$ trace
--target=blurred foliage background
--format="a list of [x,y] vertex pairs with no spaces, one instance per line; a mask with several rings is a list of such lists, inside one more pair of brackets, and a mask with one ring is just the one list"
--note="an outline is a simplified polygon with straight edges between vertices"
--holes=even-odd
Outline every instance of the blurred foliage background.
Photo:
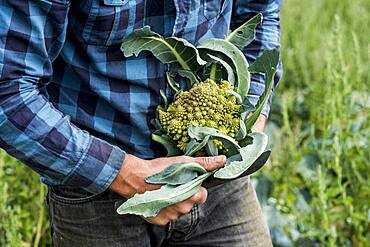
[[[267,131],[270,135],[273,154],[269,164],[260,172],[255,175],[253,181],[270,227],[274,246],[369,246],[370,232],[370,211],[369,207],[370,189],[369,170],[370,112],[370,1],[366,0],[351,1],[317,0],[308,1],[294,0],[284,0],[281,17],[282,41],[282,54],[284,66],[284,76],[276,91]],[[46,246],[50,244],[48,213],[44,204],[45,188],[39,181],[38,175],[0,150],[0,246]]]

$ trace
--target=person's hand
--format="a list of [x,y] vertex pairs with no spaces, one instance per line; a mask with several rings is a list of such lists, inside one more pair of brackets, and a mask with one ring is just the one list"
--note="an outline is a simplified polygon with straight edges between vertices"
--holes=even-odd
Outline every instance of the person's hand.
[[[144,193],[145,191],[154,190],[160,188],[160,185],[153,185],[145,182],[145,178],[146,178],[164,169],[174,163],[185,162],[196,162],[203,166],[207,171],[211,171],[223,167],[226,161],[226,157],[222,155],[213,157],[196,157],[180,156],[164,158],[159,158],[151,160],[144,160],[132,155],[127,154],[125,159],[117,176],[110,187],[111,190],[127,198],[131,197],[137,193]],[[162,225],[166,225],[171,220],[177,219],[180,215],[188,213],[194,205],[204,203],[207,197],[207,191],[205,188],[201,187],[199,191],[193,196],[186,200],[162,209],[158,215],[154,217],[146,219],[148,221],[153,224]]]

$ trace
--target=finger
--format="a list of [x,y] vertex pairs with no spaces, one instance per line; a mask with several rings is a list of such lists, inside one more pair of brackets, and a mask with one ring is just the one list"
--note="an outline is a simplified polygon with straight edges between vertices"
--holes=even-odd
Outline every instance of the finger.
[[194,162],[195,158],[194,157],[186,156],[174,156],[176,157],[172,157],[168,158],[168,162],[177,163],[175,162],[181,163],[179,162],[183,163],[190,162]]
[[201,187],[199,191],[194,195],[188,199],[182,202],[173,205],[163,209],[154,217],[145,218],[145,220],[152,224],[164,226],[165,225],[170,221],[172,220],[176,220],[180,215],[189,213],[191,210],[194,204],[202,204],[206,201],[208,192],[207,191],[204,187]]
[[171,219],[169,216],[169,212],[167,208],[165,208],[161,210],[156,216],[153,217],[143,218],[147,221],[152,224],[163,226],[167,224]]
[[169,220],[167,220],[164,218],[144,218],[146,221],[154,225],[164,226],[168,224]]
[[194,158],[194,162],[196,162],[203,166],[207,171],[210,171],[223,167],[226,161],[226,156],[224,155],[218,155],[220,156],[206,157],[198,157]]
[[170,206],[165,209],[166,213],[165,219],[166,218],[170,220],[175,220],[183,214],[183,213],[177,210],[176,208]]
[[153,167],[153,173],[154,173],[158,172],[175,163],[181,163],[194,162],[195,158],[188,156],[177,156],[173,157],[159,158],[155,159],[157,165]]
[[202,204],[206,201],[208,193],[206,189],[203,187],[201,187],[199,191],[194,195],[188,199],[188,200],[194,204]]
[[193,208],[194,202],[189,200],[185,200],[185,201],[172,205],[171,208],[176,211],[180,213],[181,214],[188,214],[191,210]]
[[147,191],[157,190],[162,187],[160,186],[162,185],[152,184],[146,183],[146,185],[141,188],[138,188],[138,193],[141,194],[146,192]]

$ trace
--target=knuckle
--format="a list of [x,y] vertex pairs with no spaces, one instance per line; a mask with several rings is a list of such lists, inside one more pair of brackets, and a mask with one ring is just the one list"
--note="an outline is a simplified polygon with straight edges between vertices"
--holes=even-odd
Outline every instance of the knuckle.
[[159,219],[155,221],[154,220],[154,224],[162,226],[164,226],[170,221],[167,219]]
[[189,156],[181,156],[181,161],[186,162],[190,162],[194,161],[194,158]]
[[206,188],[202,187],[200,187],[199,192],[205,194],[209,193],[208,192]]
[[168,216],[169,221],[172,220],[176,220],[179,216],[179,214],[172,214]]
[[194,158],[188,156],[182,155],[183,156],[178,156],[170,158],[169,158],[171,163],[176,162],[189,162],[193,161]]
[[187,214],[191,211],[192,207],[192,203],[191,205],[188,205],[181,207],[179,211],[183,214]]
[[209,156],[203,158],[205,164],[208,165],[212,164],[214,159],[213,157],[207,157]]
[[194,202],[198,202],[201,198],[201,196],[202,196],[200,192],[197,192],[194,196],[190,198],[190,201],[194,203]]
[[201,158],[201,162],[203,166],[206,170],[213,170],[220,167],[224,166],[224,165],[226,161],[226,156],[206,156],[208,157],[203,157]]
[[205,202],[207,198],[208,194],[207,190],[203,187],[202,186],[199,192],[200,196],[199,195],[199,200],[197,202],[201,204],[205,203]]
[[165,221],[161,221],[158,225],[162,226],[166,226],[167,225],[169,221],[167,220],[163,220]]
[[148,190],[148,187],[147,189],[148,186],[142,186],[144,187],[137,188],[137,192],[138,194],[142,194]]
[[207,196],[206,195],[203,191],[200,191],[192,197],[190,201],[193,204],[203,203],[206,199]]
[[197,161],[198,162],[207,170],[209,170],[210,164],[209,159],[211,158],[207,157],[200,157],[202,158],[198,158]]
[[166,223],[167,223],[172,220],[176,220],[177,219],[179,215],[178,210],[177,210],[174,208],[166,208],[165,212],[164,213],[163,218],[165,219]]
[[207,198],[208,196],[208,191],[203,187],[201,187],[201,189],[203,192],[203,196],[204,202]]
[[152,224],[159,224],[156,222],[159,222],[159,219],[156,217],[151,217],[149,218],[144,218],[146,221]]

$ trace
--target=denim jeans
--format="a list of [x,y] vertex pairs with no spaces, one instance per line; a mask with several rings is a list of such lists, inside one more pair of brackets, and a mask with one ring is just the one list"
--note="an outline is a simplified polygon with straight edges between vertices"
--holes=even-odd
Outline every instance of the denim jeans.
[[173,246],[218,246],[226,247],[249,246],[261,246],[265,247],[272,246],[267,225],[263,219],[262,213],[254,190],[248,178],[243,178],[209,189],[207,201],[203,204],[194,206],[190,213],[182,216],[164,227],[153,225],[147,222],[141,217],[133,215],[118,215],[115,210],[115,203],[123,198],[108,190],[98,195],[93,195],[74,189],[59,187],[50,187],[47,199],[50,212],[53,246],[61,247],[87,246],[91,247],[118,246],[126,247]]

